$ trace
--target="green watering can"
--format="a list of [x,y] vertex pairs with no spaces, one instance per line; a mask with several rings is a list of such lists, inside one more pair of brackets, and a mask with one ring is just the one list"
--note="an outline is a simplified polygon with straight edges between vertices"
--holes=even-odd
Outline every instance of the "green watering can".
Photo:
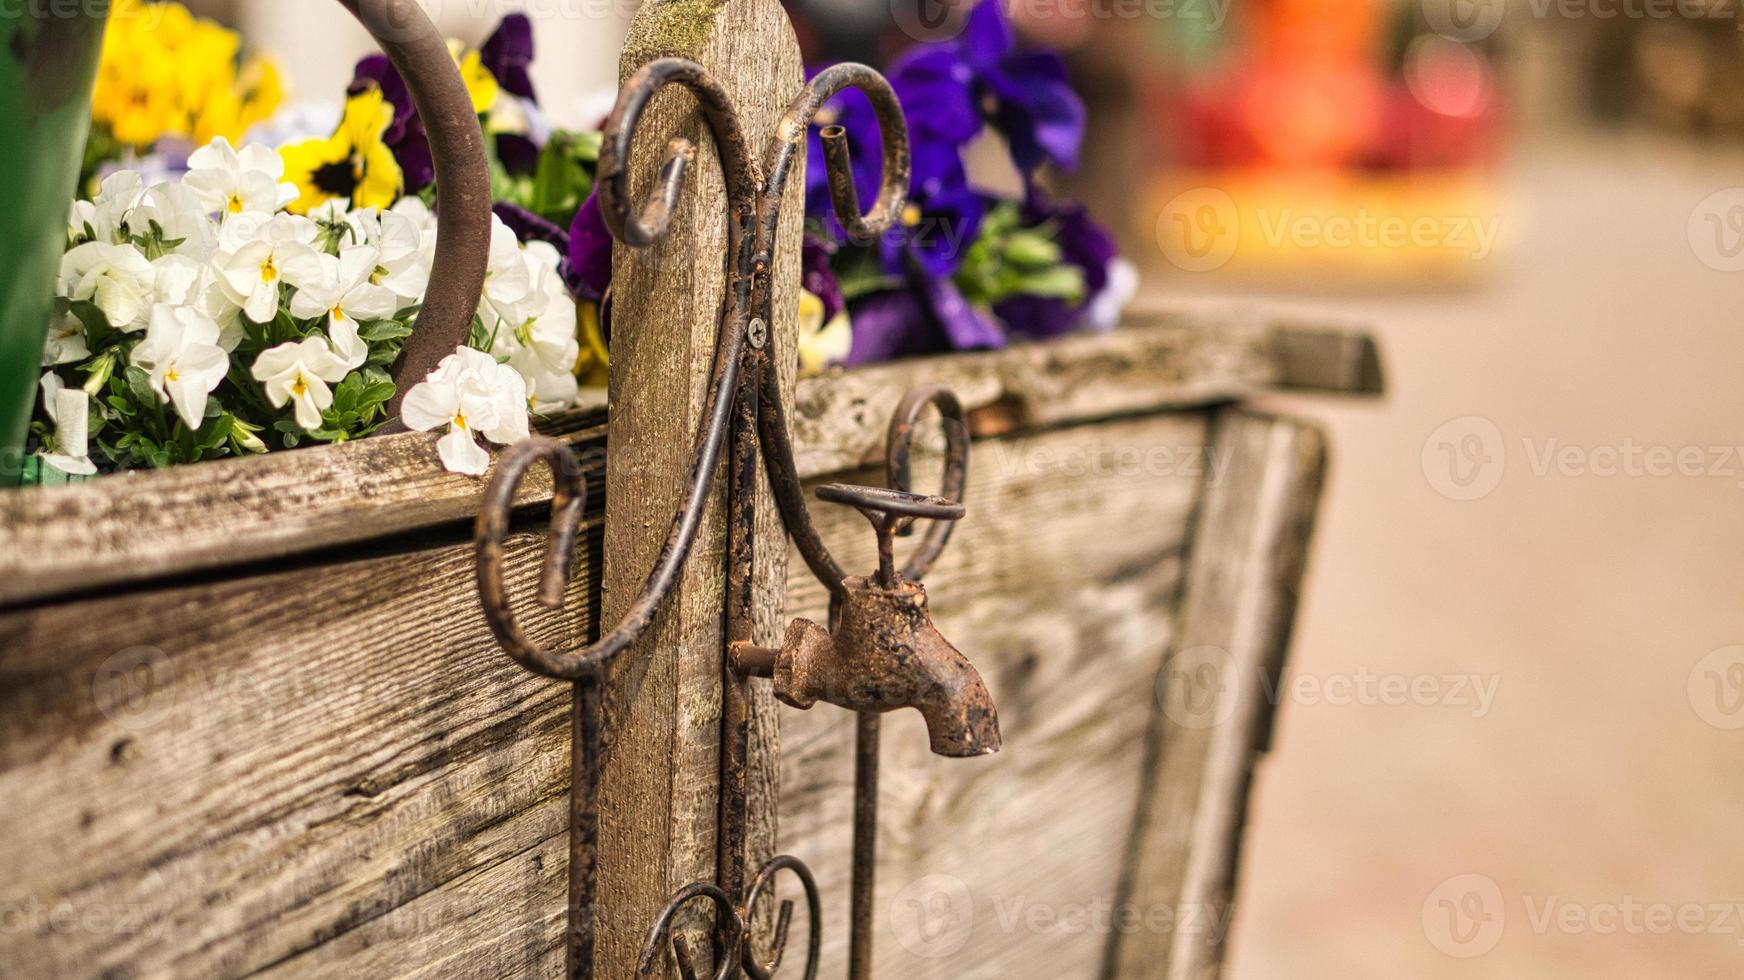
[[[8,195],[0,211],[0,487],[58,479],[22,453],[41,372],[39,365],[51,315],[59,262],[66,245],[66,225],[89,127],[91,101],[109,0],[22,0],[0,6],[0,190]],[[488,169],[478,120],[443,37],[414,0],[339,0],[370,32],[399,69],[427,126],[437,177],[438,236],[430,283],[414,328],[393,371],[398,391],[388,407],[395,414],[406,391],[466,339],[484,280],[491,231]]]
[[41,372],[39,365],[51,313],[56,274],[66,243],[67,212],[74,195],[90,120],[91,99],[108,7],[106,0],[85,0],[71,4],[17,3],[0,14],[0,191],[7,197],[0,211],[0,486],[19,482],[25,462],[22,450]]

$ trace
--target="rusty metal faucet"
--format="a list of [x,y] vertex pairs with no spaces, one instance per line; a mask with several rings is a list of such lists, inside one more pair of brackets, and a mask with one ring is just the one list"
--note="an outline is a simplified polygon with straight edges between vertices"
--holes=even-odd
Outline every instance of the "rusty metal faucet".
[[834,633],[807,619],[796,619],[788,626],[781,649],[746,647],[733,651],[737,668],[746,674],[773,677],[776,696],[790,706],[807,710],[820,700],[858,712],[882,713],[905,708],[916,708],[926,720],[932,752],[946,757],[973,757],[997,752],[1001,746],[997,712],[985,684],[972,664],[933,626],[923,585],[902,578],[893,560],[893,538],[919,517],[953,522],[965,515],[964,505],[945,498],[880,488],[832,484],[816,488],[819,499],[855,507],[871,522],[878,538],[879,568],[874,576],[843,578],[837,627]]

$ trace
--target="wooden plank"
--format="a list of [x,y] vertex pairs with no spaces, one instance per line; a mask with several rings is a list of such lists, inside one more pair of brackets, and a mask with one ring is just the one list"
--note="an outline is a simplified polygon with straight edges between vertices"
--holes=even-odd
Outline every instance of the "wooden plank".
[[[694,435],[706,422],[705,388],[717,345],[726,279],[728,193],[711,137],[691,93],[672,85],[653,98],[641,121],[628,169],[633,190],[651,186],[673,135],[682,133],[700,148],[669,232],[647,249],[618,248],[615,253],[612,355],[606,537],[602,620],[615,624],[636,596],[659,554],[687,487]],[[723,465],[689,561],[653,628],[623,655],[605,694],[619,708],[601,783],[597,910],[596,976],[628,977],[636,971],[651,924],[675,892],[694,881],[716,881],[719,806],[725,537]],[[639,9],[629,28],[620,63],[621,81],[657,57],[687,57],[712,73],[734,107],[752,155],[769,145],[788,102],[803,86],[802,63],[793,29],[777,0],[652,0]],[[771,290],[778,296],[798,295],[803,171],[790,182],[778,238],[772,245]],[[785,548],[777,549],[780,521],[765,483],[752,506],[763,534],[765,568],[759,592],[769,607],[760,640],[775,642]],[[762,817],[749,825],[762,836],[752,850],[770,850],[774,725],[756,718],[774,709],[765,693],[753,710],[753,757],[762,768],[750,776],[761,791]],[[798,306],[781,306],[768,326],[781,350],[793,351]],[[679,926],[706,929],[712,910],[691,906]],[[692,949],[708,949],[705,933],[693,937]]]
[[[1111,908],[1140,787],[1154,682],[1172,640],[1183,548],[1208,443],[1205,412],[1157,415],[974,443],[966,518],[927,585],[938,626],[980,669],[998,705],[1005,744],[1001,754],[969,761],[931,756],[923,724],[914,711],[887,714],[884,728],[876,935],[878,976],[918,979],[1096,976],[1107,939],[1094,918]],[[846,957],[854,728],[850,714],[821,704],[808,712],[783,712],[782,849],[807,861],[817,874],[827,907],[822,976],[842,976]],[[876,564],[865,521],[852,511],[818,505],[821,531],[851,571]],[[819,619],[826,613],[825,593],[797,559],[789,561],[793,614]]]
[[1219,975],[1233,906],[1237,860],[1253,768],[1267,745],[1275,705],[1268,693],[1278,688],[1325,466],[1324,438],[1316,428],[1294,421],[1229,408],[1218,415],[1215,443],[1232,461],[1224,479],[1208,482],[1189,556],[1178,643],[1162,676],[1163,695],[1151,729],[1157,764],[1139,811],[1129,878],[1123,886],[1123,903],[1140,910],[1168,912],[1169,928],[1134,929],[1110,937],[1112,976],[1204,980]]
[[[0,492],[0,607],[187,572],[279,558],[474,518],[478,510],[483,480],[442,470],[436,453],[437,433],[407,432],[307,450],[211,462],[159,471],[135,471],[71,485]],[[602,411],[568,413],[540,429],[575,446],[599,440],[605,430]],[[518,499],[527,504],[550,500],[549,474],[541,469],[530,475]]]
[[1385,386],[1379,350],[1372,337],[1366,334],[1323,327],[1293,326],[1275,331],[1271,342],[1273,358],[1278,367],[1277,387],[1284,389],[1365,395],[1383,394]]
[[[31,488],[0,493],[0,607],[170,575],[300,554],[472,518],[483,481],[440,471],[431,434],[405,432],[328,448],[109,477],[69,487]],[[1201,312],[1133,314],[1119,331],[1067,337],[1052,343],[878,365],[801,381],[792,413],[798,467],[808,478],[861,465],[879,456],[890,410],[909,385],[921,378],[949,383],[978,415],[982,433],[1226,402],[1272,387],[1373,394],[1381,388],[1379,361],[1369,338],[1350,330]],[[551,419],[540,431],[573,439],[591,439],[602,420],[594,409]],[[527,503],[550,499],[545,473],[534,472],[522,492]]]
[[[500,654],[475,610],[471,550],[460,527],[396,553],[0,613],[0,634],[19,639],[0,654],[0,893],[0,963],[24,976],[555,976],[562,970],[568,689],[527,675]],[[1167,649],[1217,645],[1272,666],[1282,649],[1320,446],[1313,431],[1239,412],[1225,412],[1215,440],[1202,411],[1148,416],[977,441],[967,520],[929,583],[940,628],[980,666],[1001,709],[1007,750],[987,760],[943,760],[928,755],[919,718],[899,712],[886,723],[878,932],[880,974],[921,978],[1097,975],[1118,909],[1224,908],[1248,765],[1267,711],[1207,730],[1171,727],[1145,783],[1154,681]],[[823,704],[807,713],[780,708],[785,747],[781,847],[816,869],[826,900],[825,975],[840,973],[846,946],[852,727],[848,714]],[[524,608],[532,632],[547,641],[584,632],[600,533],[596,517],[568,612]],[[822,532],[852,570],[871,567],[871,537],[857,514],[818,504]],[[1144,953],[1144,931],[1120,934],[1121,976],[1156,976],[1160,964],[1214,962],[1218,948]],[[541,546],[537,532],[513,538],[511,590],[529,595]],[[823,617],[825,596],[800,562],[789,563],[794,615]],[[641,911],[602,905],[598,913],[631,934],[647,929]],[[1137,833],[1138,874],[1122,880],[1123,841]],[[1215,478],[1187,549],[1204,470]],[[1190,619],[1178,624],[1175,602],[1186,574]]]
[[[561,973],[569,688],[530,675],[501,654],[477,607],[471,542],[455,536],[425,542],[422,550],[0,613],[0,634],[13,639],[0,655],[0,893],[0,973],[17,977],[358,976],[503,977]],[[544,643],[585,631],[597,557],[581,565],[562,614],[526,602],[523,623]],[[544,535],[513,534],[508,551],[510,586],[520,596],[532,593]],[[599,527],[590,517],[587,553],[597,555]]]

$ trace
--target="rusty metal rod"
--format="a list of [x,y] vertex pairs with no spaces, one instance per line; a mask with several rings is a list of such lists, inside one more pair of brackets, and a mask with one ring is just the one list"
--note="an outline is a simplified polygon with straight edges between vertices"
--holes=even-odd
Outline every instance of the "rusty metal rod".
[[392,372],[396,390],[385,409],[395,418],[408,389],[428,376],[442,359],[466,342],[484,283],[491,231],[491,190],[482,131],[470,98],[444,37],[414,0],[340,0],[381,46],[404,80],[427,131],[436,174],[438,231],[435,254],[425,298]]
[[857,715],[856,734],[854,812],[852,847],[851,906],[849,980],[871,980],[873,973],[873,935],[875,908],[878,794],[881,721],[879,714],[862,712]]

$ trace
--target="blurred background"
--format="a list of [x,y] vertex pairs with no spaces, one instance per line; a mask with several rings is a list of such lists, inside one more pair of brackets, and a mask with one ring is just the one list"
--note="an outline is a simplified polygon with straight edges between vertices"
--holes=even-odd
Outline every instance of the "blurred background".
[[[1744,337],[1744,10],[1728,0],[1013,0],[1010,11],[1030,40],[1065,51],[1092,120],[1085,166],[1064,183],[1117,231],[1144,278],[1138,306],[1205,304],[1364,327],[1380,338],[1391,392],[1380,402],[1276,399],[1275,407],[1324,420],[1336,455],[1272,754],[1262,771],[1245,851],[1229,974],[1234,977],[1735,977],[1744,973],[1744,765]],[[475,44],[511,9],[535,15],[537,84],[558,124],[590,126],[608,106],[629,3],[448,1],[426,3],[450,34]],[[282,59],[297,90],[322,99],[369,43],[337,5],[235,0],[191,4],[234,25]],[[879,61],[914,40],[949,35],[954,14],[929,0],[796,0],[792,8],[809,58]]]

